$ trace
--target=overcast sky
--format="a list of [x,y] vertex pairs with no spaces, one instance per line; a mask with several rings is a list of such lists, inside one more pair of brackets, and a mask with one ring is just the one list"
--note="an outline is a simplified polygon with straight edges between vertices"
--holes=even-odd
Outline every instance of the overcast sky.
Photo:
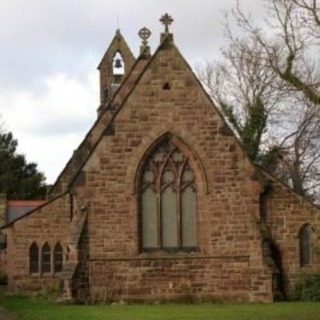
[[[159,22],[160,16],[167,12],[175,19],[170,29],[174,34],[176,45],[191,65],[218,57],[220,49],[225,42],[222,27],[225,11],[230,11],[235,4],[235,0],[119,0],[115,1],[103,0],[0,0],[0,109],[1,121],[5,130],[12,131],[19,144],[18,152],[25,154],[28,161],[37,162],[39,170],[47,176],[47,182],[52,184],[95,120],[99,99],[97,66],[114,35],[118,27],[121,31],[135,55],[139,52],[140,40],[137,34],[140,28],[146,26],[152,31],[150,42],[153,53],[159,42],[160,32],[164,29]],[[262,16],[262,0],[242,0],[243,7],[258,19]]]

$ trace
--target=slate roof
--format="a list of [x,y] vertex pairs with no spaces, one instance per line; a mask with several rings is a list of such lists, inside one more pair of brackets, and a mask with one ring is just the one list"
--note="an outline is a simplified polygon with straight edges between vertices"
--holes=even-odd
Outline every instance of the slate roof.
[[6,219],[5,223],[7,224],[12,222],[12,221],[17,219],[21,217],[37,207],[45,203],[45,201],[43,200],[9,200],[7,203],[6,215]]

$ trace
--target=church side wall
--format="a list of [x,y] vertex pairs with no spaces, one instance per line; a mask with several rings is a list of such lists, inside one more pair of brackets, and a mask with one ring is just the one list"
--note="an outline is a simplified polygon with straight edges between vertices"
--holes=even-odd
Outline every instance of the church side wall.
[[283,268],[284,269],[285,283],[287,288],[288,298],[294,297],[294,288],[300,274],[305,272],[320,271],[320,258],[314,249],[312,255],[312,262],[309,266],[300,267],[299,242],[299,229],[305,224],[310,224],[313,231],[312,239],[315,246],[320,233],[320,210],[305,199],[298,195],[288,188],[278,182],[273,182],[267,205],[268,206],[267,223],[271,227],[272,236],[276,244],[280,248]]
[[30,274],[29,253],[30,246],[34,241],[38,246],[40,255],[42,246],[47,242],[50,246],[51,250],[51,270],[53,270],[53,249],[57,242],[64,246],[69,229],[70,217],[70,210],[69,195],[65,195],[56,199],[16,222],[12,225],[4,230],[7,236],[7,251],[8,255],[7,264],[8,283],[10,291],[16,292],[25,291],[41,291],[45,292],[54,291],[59,291],[60,281],[58,275],[52,272],[48,273],[40,273]]

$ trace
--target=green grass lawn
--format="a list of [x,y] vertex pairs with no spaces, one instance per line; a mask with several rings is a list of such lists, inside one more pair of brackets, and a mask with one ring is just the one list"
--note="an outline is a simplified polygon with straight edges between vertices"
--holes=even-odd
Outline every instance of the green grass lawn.
[[149,305],[105,305],[101,306],[69,305],[63,305],[36,299],[20,297],[5,296],[3,294],[0,298],[0,305],[15,314],[21,319],[28,320],[101,320],[105,319],[116,320],[204,320],[217,319],[221,320],[225,319],[236,320],[261,320],[268,319],[276,320],[280,319],[287,320],[311,320],[320,319],[320,303],[304,303],[300,302],[288,303],[262,304],[233,304],[229,303],[181,304]]

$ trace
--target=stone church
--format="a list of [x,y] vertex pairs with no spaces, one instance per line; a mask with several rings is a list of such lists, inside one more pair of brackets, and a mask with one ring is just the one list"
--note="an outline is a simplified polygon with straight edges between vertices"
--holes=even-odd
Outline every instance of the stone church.
[[55,288],[66,299],[85,302],[126,300],[135,301],[180,301],[221,299],[237,301],[269,301],[290,298],[299,274],[320,269],[320,260],[315,251],[319,244],[320,210],[249,160],[240,143],[178,49],[169,28],[173,19],[167,14],[160,18],[165,30],[160,34],[160,44],[152,55],[148,42],[151,31],[144,27],[139,32],[142,42],[139,55],[136,59],[118,29],[98,67],[100,74],[100,102],[97,119],[55,182],[45,203],[6,224],[2,229],[6,236],[6,266],[9,290],[16,292],[29,292]]

